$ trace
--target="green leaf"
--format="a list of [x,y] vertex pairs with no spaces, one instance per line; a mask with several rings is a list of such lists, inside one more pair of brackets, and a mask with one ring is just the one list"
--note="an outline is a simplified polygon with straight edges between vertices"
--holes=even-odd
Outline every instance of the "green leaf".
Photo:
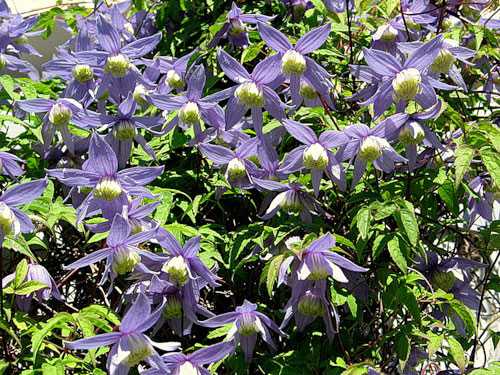
[[47,321],[47,323],[43,324],[41,329],[35,331],[32,337],[32,344],[33,362],[36,362],[36,359],[38,352],[45,337],[50,334],[55,328],[59,327],[63,324],[74,320],[71,314],[65,312],[61,312],[56,315]]
[[443,335],[430,334],[429,338],[428,347],[428,353],[430,360],[436,352],[441,348],[443,339],[444,339]]
[[399,359],[401,369],[403,369],[404,368],[409,357],[410,351],[410,341],[408,337],[407,337],[405,333],[401,333],[396,336],[395,343],[395,349]]
[[15,93],[15,82],[13,78],[9,75],[3,75],[1,76],[0,77],[0,84],[4,89],[6,91],[10,98],[15,100],[19,99],[19,94]]
[[419,238],[419,229],[417,220],[415,216],[415,210],[413,205],[409,202],[403,199],[399,204],[399,210],[397,211],[398,217],[407,236],[410,242],[415,247]]
[[349,295],[347,298],[347,303],[350,311],[354,318],[358,317],[357,316],[358,307],[356,299],[353,295]]
[[462,374],[463,373],[464,373],[467,363],[464,350],[461,345],[459,341],[452,337],[448,337],[449,351],[455,363],[459,368]]
[[369,207],[365,207],[361,209],[360,209],[356,215],[356,222],[357,228],[360,234],[362,239],[367,239],[370,227],[371,215],[371,211]]
[[459,211],[458,198],[457,200],[454,184],[450,180],[446,180],[438,190],[438,194],[445,203],[447,207],[450,211],[456,215],[458,215]]
[[457,149],[455,153],[455,188],[458,188],[462,182],[464,176],[466,172],[469,167],[474,155],[474,149],[469,146],[465,144],[461,144]]
[[244,49],[241,58],[241,63],[243,64],[247,62],[253,61],[260,53],[261,52],[264,45],[264,42],[260,42],[258,43],[254,43]]
[[39,281],[34,280],[30,280],[23,283],[15,289],[15,294],[18,295],[27,295],[32,293],[38,290],[40,290],[48,287],[46,284]]
[[475,317],[471,310],[468,308],[461,302],[457,300],[450,301],[450,306],[462,321],[464,324],[466,333],[468,337],[473,336],[476,330]]
[[398,267],[405,273],[407,272],[407,262],[402,252],[401,253],[400,240],[397,236],[394,236],[387,244],[390,255],[393,260]]
[[285,257],[284,253],[279,255],[275,256],[271,261],[267,271],[266,285],[267,291],[270,297],[272,297],[273,288],[277,280],[278,275],[279,273],[280,267]]
[[26,259],[22,259],[20,263],[17,266],[15,272],[15,278],[13,284],[13,288],[16,289],[20,286],[25,279],[28,273],[28,264]]
[[495,185],[500,187],[500,155],[489,147],[485,147],[480,150],[481,157],[484,164],[491,176]]
[[211,331],[207,336],[208,339],[212,339],[222,337],[226,335],[229,331],[233,325],[233,323],[228,323],[216,329]]
[[5,322],[1,317],[0,320],[0,329],[8,333],[16,342],[19,346],[21,346],[21,342],[17,335],[15,333],[11,328],[7,322]]

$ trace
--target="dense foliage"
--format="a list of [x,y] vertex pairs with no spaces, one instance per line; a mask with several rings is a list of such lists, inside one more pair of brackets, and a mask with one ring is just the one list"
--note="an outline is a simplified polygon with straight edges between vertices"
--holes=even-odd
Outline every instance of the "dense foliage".
[[[500,59],[498,44],[499,9],[496,1],[360,0],[308,0],[231,2],[190,0],[96,1],[95,8],[57,8],[27,19],[11,13],[4,0],[0,0],[1,168],[0,220],[1,262],[0,373],[11,374],[283,374],[498,374],[500,367],[492,354],[500,339],[498,329],[500,224],[497,205],[500,195],[500,131],[499,127]],[[64,27],[73,34],[39,71],[27,60],[38,53],[30,38],[47,37]]]

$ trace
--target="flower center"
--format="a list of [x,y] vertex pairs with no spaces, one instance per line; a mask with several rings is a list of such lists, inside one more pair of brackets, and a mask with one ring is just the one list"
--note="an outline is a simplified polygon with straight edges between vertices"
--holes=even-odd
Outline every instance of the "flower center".
[[146,93],[147,95],[147,91],[144,85],[140,84],[138,84],[134,89],[133,94],[133,98],[138,104],[143,105],[147,105],[148,103],[146,99],[145,98]]
[[238,99],[240,103],[249,107],[262,107],[264,104],[264,98],[263,91],[253,82],[245,82],[247,83],[240,84],[236,90],[234,95]]
[[92,68],[88,65],[84,64],[78,64],[73,68],[72,72],[74,79],[81,83],[84,83],[89,81],[93,79],[94,76]]
[[14,229],[14,225],[16,221],[16,218],[9,206],[4,203],[5,202],[0,202],[0,227],[3,233],[6,235],[11,234]]
[[136,129],[134,125],[131,121],[127,120],[122,120],[118,122],[118,124],[114,126],[113,132],[116,139],[123,141],[129,140],[134,138],[136,134]]
[[227,173],[228,179],[232,180],[244,177],[246,176],[246,168],[243,162],[238,158],[233,158],[228,164],[227,169]]
[[318,143],[314,143],[305,149],[303,153],[303,162],[305,167],[310,169],[314,169],[323,170],[327,167],[329,159],[328,160],[328,155],[326,150],[323,146]]
[[448,73],[448,72],[454,63],[456,59],[448,49],[442,48],[439,53],[430,67],[431,71],[435,73]]
[[53,105],[49,112],[49,120],[53,125],[58,126],[63,126],[67,125],[70,121],[72,117],[72,113],[71,109],[64,105],[60,103],[55,103],[57,104]]
[[107,201],[111,201],[119,197],[122,192],[121,186],[119,182],[112,178],[105,177],[97,184],[94,190],[94,196],[98,199]]
[[137,365],[141,362],[149,357],[153,354],[154,350],[151,344],[144,339],[140,337],[136,337],[135,335],[131,335],[128,337],[129,343],[130,351],[126,359],[126,363],[129,367],[133,367]]
[[456,279],[453,273],[451,272],[436,272],[433,276],[431,280],[432,285],[436,288],[442,289],[443,291],[447,292],[452,289]]
[[189,125],[200,123],[201,119],[199,109],[197,104],[193,102],[187,102],[179,111],[179,118],[182,123]]
[[425,136],[424,130],[418,123],[413,121],[403,126],[399,134],[399,140],[404,144],[411,144],[415,145],[419,144],[424,140]]
[[322,302],[319,296],[309,291],[299,300],[298,307],[298,311],[303,315],[311,317],[315,317],[322,316],[324,312],[324,307]]
[[243,336],[249,336],[253,335],[258,332],[258,328],[256,324],[255,317],[251,314],[245,313],[243,314],[242,314],[239,320],[238,331],[239,334]]
[[183,363],[182,364],[179,368],[177,374],[182,375],[200,375],[200,373],[198,370],[191,362],[187,361]]
[[362,160],[367,161],[373,161],[377,159],[382,156],[382,152],[387,143],[384,139],[374,136],[368,136],[362,143],[361,148],[360,146],[359,156]]
[[168,295],[163,314],[166,319],[177,319],[182,317],[183,313],[182,303],[178,297],[176,296],[169,296]]
[[245,32],[246,32],[246,30],[245,26],[242,22],[237,19],[231,19],[230,21],[231,25],[230,34],[236,36],[237,36]]
[[135,267],[141,260],[140,256],[135,252],[124,248],[120,248],[115,251],[112,265],[112,269],[115,273],[119,275],[123,275],[128,273],[132,271]]
[[391,42],[395,40],[398,34],[398,32],[395,28],[390,25],[383,25],[378,28],[373,37],[374,39],[383,40],[381,41]]
[[421,77],[420,73],[417,69],[413,68],[409,68],[401,71],[396,76],[392,82],[392,86],[394,90],[394,99],[397,101],[403,100],[408,101],[414,99],[416,95],[420,93],[421,89]]
[[308,100],[312,100],[316,99],[318,95],[316,91],[311,85],[306,82],[301,82],[299,92],[301,96]]
[[125,77],[129,70],[131,65],[128,58],[121,54],[116,55],[108,57],[105,66],[105,72],[110,74],[116,78],[121,78]]
[[289,212],[300,212],[302,209],[302,204],[299,197],[298,193],[294,191],[290,191],[285,194],[285,197],[280,204],[281,208]]
[[289,50],[282,56],[282,72],[287,75],[301,75],[305,72],[306,68],[306,61],[304,57],[298,52],[294,50]]
[[162,267],[162,271],[166,272],[169,276],[170,280],[181,286],[186,284],[188,280],[188,270],[186,262],[182,256],[176,256],[171,259]]
[[166,77],[166,82],[171,88],[180,89],[184,87],[184,82],[180,75],[174,70],[172,69],[167,72]]

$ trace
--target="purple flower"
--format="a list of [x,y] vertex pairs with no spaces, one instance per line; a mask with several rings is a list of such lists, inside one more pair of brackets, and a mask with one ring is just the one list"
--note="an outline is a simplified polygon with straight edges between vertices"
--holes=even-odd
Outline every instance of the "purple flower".
[[124,168],[129,160],[134,139],[152,159],[157,159],[154,151],[143,136],[137,132],[137,128],[146,130],[156,135],[160,135],[164,133],[153,129],[160,126],[165,122],[162,116],[151,117],[141,116],[135,116],[137,105],[131,93],[128,96],[118,107],[118,111],[117,115],[101,115],[100,118],[101,123],[111,130],[107,138],[108,142],[117,156],[119,168]]
[[133,233],[150,230],[157,226],[156,222],[149,218],[151,214],[160,204],[160,202],[155,202],[141,205],[142,199],[131,199],[126,206],[121,207],[121,211],[105,210],[102,213],[106,221],[98,224],[87,224],[87,227],[92,231],[96,233],[102,233],[110,230],[112,222],[116,214],[121,214],[128,222]]
[[47,179],[40,179],[14,186],[4,191],[0,198],[0,244],[4,242],[5,236],[10,235],[16,236],[20,233],[29,233],[33,231],[34,227],[29,217],[17,207],[31,202],[40,196],[44,191],[48,183]]
[[352,71],[354,75],[364,80],[373,82],[376,87],[376,91],[369,99],[361,104],[365,105],[374,104],[375,117],[379,117],[394,102],[398,111],[404,110],[410,100],[414,100],[424,108],[428,108],[436,103],[437,99],[433,86],[440,87],[444,85],[430,76],[427,72],[442,48],[442,37],[441,35],[417,48],[402,64],[395,57],[385,52],[371,49],[364,49],[364,57],[368,64],[369,69]]
[[282,329],[287,326],[293,316],[299,332],[301,332],[318,317],[322,318],[325,324],[327,336],[329,341],[333,341],[335,331],[331,317],[335,318],[337,327],[339,323],[339,317],[335,308],[327,297],[327,292],[329,293],[326,280],[321,280],[316,282],[308,281],[297,281],[293,283],[292,291],[292,295],[285,307],[285,316],[280,327]]
[[159,302],[165,301],[163,305],[163,312],[156,328],[161,328],[166,321],[169,327],[173,330],[175,334],[181,337],[190,334],[193,324],[199,322],[198,314],[210,319],[215,315],[199,303],[201,290],[208,285],[207,282],[198,277],[189,280],[183,285],[174,284],[169,281],[169,274],[160,270],[159,275],[154,274],[146,286],[146,294]]
[[175,342],[163,343],[156,343],[143,333],[151,328],[157,321],[161,313],[161,307],[151,313],[150,301],[141,293],[132,306],[127,312],[123,318],[118,332],[105,333],[71,342],[64,342],[66,348],[73,349],[82,349],[86,350],[106,346],[112,345],[111,349],[108,355],[107,366],[108,372],[114,375],[127,374],[129,369],[137,365],[142,361],[146,361],[151,365],[161,368],[166,373],[165,367],[161,358],[154,348],[155,347],[165,351],[173,351],[179,348],[180,344]]
[[276,17],[271,17],[262,15],[250,14],[243,14],[242,10],[233,1],[231,8],[227,16],[227,20],[222,27],[217,33],[214,38],[210,43],[211,48],[215,47],[222,38],[227,38],[234,47],[245,47],[249,45],[248,33],[245,24],[246,23],[254,24],[260,22],[269,22]]
[[24,161],[16,156],[11,154],[7,152],[0,152],[0,173],[8,176],[14,178],[21,176],[24,172],[22,168],[19,164],[24,163]]
[[[29,263],[26,277],[20,282],[37,281],[47,286],[27,295],[17,295],[15,296],[17,306],[23,311],[27,312],[30,310],[32,299],[34,298],[41,302],[49,300],[52,297],[59,300],[63,300],[61,295],[54,280],[47,270],[42,265]],[[2,288],[6,288],[16,278],[16,273],[12,273],[2,279]]]
[[311,213],[316,213],[321,212],[319,206],[316,202],[304,189],[301,185],[294,183],[284,184],[276,181],[253,178],[253,181],[256,186],[264,190],[275,192],[278,194],[271,196],[270,195],[268,200],[264,200],[263,205],[268,203],[268,206],[261,218],[266,221],[274,216],[282,208],[285,212],[294,213],[299,213],[301,219],[307,223],[311,223],[312,221]]
[[271,86],[273,82],[279,74],[279,70],[277,67],[280,62],[279,54],[267,58],[257,64],[251,74],[236,60],[228,54],[222,50],[218,51],[218,61],[225,74],[237,85],[228,89],[224,90],[224,96],[229,98],[226,109],[226,128],[230,128],[240,121],[249,108],[251,111],[253,127],[259,139],[269,148],[268,142],[264,135],[262,130],[263,124],[262,108],[264,107],[275,119],[282,119],[284,116],[284,105]]
[[[226,356],[234,352],[234,344],[231,340],[230,342],[223,342],[208,346],[189,354],[177,353],[168,353],[162,356],[162,358],[167,368],[172,375],[182,375],[186,374],[195,375],[210,375],[211,373],[203,366],[212,364],[221,360]],[[143,375],[165,375],[164,370],[156,369],[150,369],[140,373]]]
[[190,280],[200,278],[205,281],[211,286],[216,287],[220,285],[218,282],[220,279],[206,267],[197,255],[200,249],[200,236],[189,239],[182,247],[173,235],[167,231],[161,231],[157,238],[158,241],[164,249],[168,251],[169,255],[165,257],[161,258],[162,267],[162,271],[168,274],[170,283],[180,286],[184,285]]
[[349,281],[342,269],[345,269],[352,272],[367,272],[369,269],[361,267],[344,257],[332,251],[335,246],[335,239],[329,232],[314,241],[304,249],[300,251],[293,256],[289,258],[283,263],[280,271],[280,275],[284,274],[291,263],[293,272],[296,272],[296,279],[300,281],[308,280],[311,281],[325,280],[329,276],[342,283],[346,283]]
[[218,127],[222,125],[224,121],[223,109],[217,103],[211,102],[210,97],[202,98],[203,91],[206,80],[205,71],[203,65],[198,65],[193,70],[188,82],[188,86],[186,94],[177,96],[171,95],[155,94],[151,94],[149,98],[152,104],[161,109],[167,111],[178,111],[177,116],[170,122],[165,131],[169,131],[179,123],[184,127],[193,126],[196,141],[199,141],[202,132],[200,124],[202,120],[206,123],[213,126]]
[[350,160],[354,165],[354,173],[351,186],[354,187],[359,181],[363,175],[369,162],[371,162],[376,169],[389,173],[393,171],[395,166],[394,162],[406,162],[407,160],[398,154],[384,137],[384,125],[369,129],[365,124],[359,124],[355,125],[351,125],[343,129],[343,133],[348,137],[348,141],[341,148],[337,156],[341,160]]
[[494,192],[489,191],[490,183],[490,179],[483,176],[478,176],[469,181],[469,187],[474,193],[476,195],[470,194],[467,205],[468,209],[466,214],[469,221],[469,225],[471,225],[477,220],[478,216],[482,218],[487,222],[491,222],[493,219],[493,209],[494,203],[497,199]]
[[[456,42],[452,40],[445,39],[439,52],[435,59],[429,68],[432,75],[436,78],[441,74],[447,74],[454,82],[466,92],[467,92],[467,87],[458,67],[456,65],[457,59],[467,65],[473,65],[467,60],[475,56],[475,51],[467,48],[458,46]],[[411,53],[423,45],[423,42],[412,42],[410,43],[399,43],[397,48],[406,53]],[[445,90],[450,90],[454,89],[454,86],[447,87],[443,86],[441,87],[437,87]]]
[[140,243],[148,241],[156,235],[156,229],[132,234],[131,227],[127,220],[117,214],[112,222],[109,234],[106,241],[107,247],[96,251],[64,267],[66,269],[78,269],[106,259],[106,266],[100,284],[104,283],[110,274],[112,280],[118,275],[123,275],[132,272],[137,265],[141,262],[141,257],[150,258],[154,258],[154,254],[144,250],[142,250],[138,247]]
[[77,209],[77,217],[79,222],[86,217],[89,209],[97,207],[102,210],[113,209],[121,211],[122,207],[126,205],[130,196],[155,198],[144,186],[163,173],[163,167],[135,167],[118,171],[118,161],[114,152],[108,143],[99,135],[93,134],[90,142],[88,159],[83,165],[81,170],[68,168],[48,170],[48,174],[68,186],[91,188],[92,190],[83,201]]
[[55,135],[56,129],[60,131],[65,144],[68,148],[69,152],[75,154],[75,147],[76,137],[72,135],[68,127],[69,123],[73,123],[81,128],[86,129],[95,127],[100,124],[94,120],[94,116],[87,115],[82,106],[78,101],[70,98],[60,98],[56,100],[46,99],[39,98],[39,99],[20,100],[15,103],[22,110],[29,113],[35,113],[43,115],[42,137],[44,141],[44,146],[45,152],[47,152]]
[[234,151],[220,145],[202,144],[199,147],[202,154],[215,163],[218,167],[222,166],[226,166],[225,178],[230,185],[244,188],[248,188],[252,186],[252,175],[256,174],[257,168],[254,163],[248,160],[248,158],[257,154],[259,140],[256,138],[252,138],[245,141]]
[[313,188],[317,197],[319,194],[320,183],[324,172],[329,178],[338,185],[341,190],[345,190],[346,186],[344,170],[330,149],[341,145],[347,143],[347,138],[343,133],[336,131],[325,131],[319,137],[307,126],[291,120],[284,120],[283,124],[287,131],[297,140],[305,144],[304,146],[300,146],[289,153],[283,163],[282,172],[289,173],[305,168],[310,169]]
[[224,313],[199,323],[203,326],[213,328],[222,326],[226,324],[232,323],[232,326],[228,333],[228,339],[234,339],[236,344],[240,344],[245,356],[245,361],[250,362],[252,358],[257,338],[257,334],[260,334],[265,342],[275,351],[276,347],[269,330],[270,329],[282,336],[286,336],[276,324],[267,316],[257,311],[257,305],[245,300],[241,306],[237,307],[234,312]]
[[294,47],[289,41],[287,37],[279,31],[268,25],[259,23],[258,27],[260,35],[267,45],[279,54],[281,65],[281,70],[275,64],[271,68],[285,75],[290,81],[290,92],[293,104],[297,107],[302,102],[301,87],[301,76],[305,77],[312,85],[314,89],[319,92],[327,91],[331,84],[329,80],[332,76],[307,55],[322,46],[330,34],[331,28],[329,23],[311,30],[300,38]]
[[142,81],[142,75],[134,64],[134,60],[138,59],[154,50],[161,38],[161,32],[149,37],[139,39],[122,46],[121,38],[119,33],[113,25],[107,21],[103,15],[99,15],[97,19],[97,37],[101,51],[89,51],[76,53],[76,58],[93,58],[97,57],[100,62],[100,66],[103,70],[104,74],[100,83],[96,96],[101,98],[107,91],[115,102],[120,103],[122,98],[127,97],[129,93],[133,91],[138,81]]
[[322,0],[322,1],[329,12],[341,13],[345,11],[346,11],[346,1],[348,4],[348,8],[351,13],[354,9],[354,1],[352,0]]
[[417,149],[420,144],[436,150],[443,150],[444,148],[439,139],[433,131],[423,123],[424,121],[437,118],[441,112],[442,105],[442,101],[438,100],[434,106],[425,111],[419,113],[415,113],[411,115],[399,113],[389,117],[378,124],[376,127],[384,129],[384,137],[390,141],[399,140],[405,147],[409,170],[411,171],[423,164],[418,165],[418,156]]

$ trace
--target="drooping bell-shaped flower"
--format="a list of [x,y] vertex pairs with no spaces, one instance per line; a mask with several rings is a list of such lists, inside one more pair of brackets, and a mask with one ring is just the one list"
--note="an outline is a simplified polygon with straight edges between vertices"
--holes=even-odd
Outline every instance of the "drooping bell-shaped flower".
[[251,361],[257,338],[259,334],[267,344],[274,350],[276,350],[275,344],[271,336],[269,328],[281,336],[286,336],[277,325],[268,317],[262,313],[257,311],[257,305],[245,300],[241,306],[237,307],[234,312],[224,313],[199,323],[201,325],[206,327],[215,328],[232,322],[232,326],[228,333],[228,338],[235,341],[236,344],[240,344],[245,356],[247,362]]
[[156,347],[164,351],[173,351],[179,348],[180,344],[175,342],[161,343],[156,343],[143,333],[148,330],[156,323],[160,316],[161,312],[161,307],[152,312],[150,302],[145,295],[140,294],[123,318],[117,332],[106,333],[70,342],[64,342],[65,347],[72,350],[79,349],[87,350],[112,345],[108,355],[107,367],[109,374],[127,374],[130,368],[135,366],[144,361],[155,367],[159,368],[167,374],[167,370],[160,356],[157,352],[154,347]]

